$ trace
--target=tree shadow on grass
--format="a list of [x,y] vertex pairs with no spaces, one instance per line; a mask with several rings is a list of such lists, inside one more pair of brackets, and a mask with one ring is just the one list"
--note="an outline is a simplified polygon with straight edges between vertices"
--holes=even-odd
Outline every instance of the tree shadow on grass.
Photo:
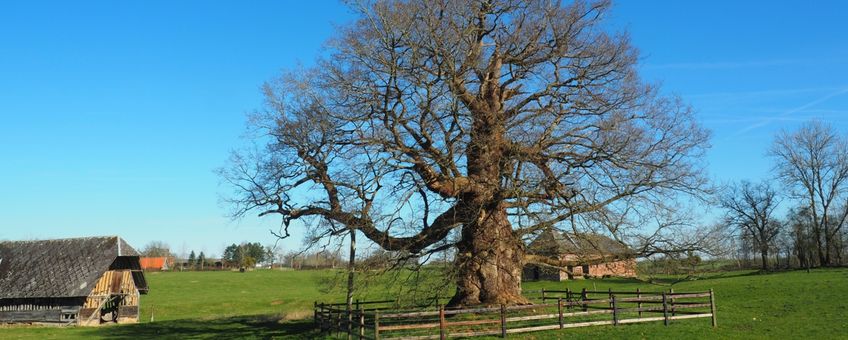
[[706,281],[739,277],[755,276],[772,274],[771,272],[767,272],[751,270],[749,271],[717,272],[704,273],[695,275],[662,276],[639,280],[645,283],[664,286],[672,286],[678,283],[697,281]]
[[225,339],[307,339],[322,337],[314,328],[311,320],[300,320],[280,322],[278,316],[264,315],[244,316],[216,319],[185,319],[153,322],[92,328],[89,335],[93,337],[100,337],[114,339]]

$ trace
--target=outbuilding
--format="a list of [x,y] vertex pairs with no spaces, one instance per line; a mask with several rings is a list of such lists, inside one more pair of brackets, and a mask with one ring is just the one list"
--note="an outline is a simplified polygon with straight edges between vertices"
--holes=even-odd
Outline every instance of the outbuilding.
[[27,241],[10,241],[0,242],[0,323],[68,324],[94,326],[106,323],[133,323],[139,321],[140,294],[148,293],[148,287],[139,262],[139,254],[119,236]]
[[589,277],[636,277],[636,261],[632,251],[624,244],[606,236],[595,233],[570,233],[560,232],[551,228],[544,231],[527,246],[527,253],[555,259],[566,265],[557,267],[539,264],[526,264],[523,269],[523,277],[524,281],[548,280],[559,281]]
[[165,271],[170,270],[173,265],[174,261],[174,257],[141,257],[140,260],[141,269],[145,271]]

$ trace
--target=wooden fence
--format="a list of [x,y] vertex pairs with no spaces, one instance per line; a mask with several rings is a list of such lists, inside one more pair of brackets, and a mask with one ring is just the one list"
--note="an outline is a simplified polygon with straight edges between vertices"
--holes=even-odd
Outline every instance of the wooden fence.
[[456,309],[441,307],[399,309],[396,300],[356,302],[349,309],[345,303],[324,304],[316,302],[314,306],[314,321],[321,331],[331,334],[346,335],[348,339],[445,339],[450,337],[497,336],[506,338],[509,334],[600,325],[619,325],[632,323],[662,321],[667,326],[671,321],[694,318],[711,318],[712,326],[716,327],[715,300],[712,290],[704,292],[682,292],[600,291],[584,291],[558,290],[525,291],[525,293],[542,293],[537,298],[539,304]]

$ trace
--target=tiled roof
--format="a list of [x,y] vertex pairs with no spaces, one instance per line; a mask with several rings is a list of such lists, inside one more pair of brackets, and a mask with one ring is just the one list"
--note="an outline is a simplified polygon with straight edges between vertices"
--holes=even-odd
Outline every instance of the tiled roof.
[[546,229],[535,239],[528,245],[528,251],[534,254],[551,256],[566,255],[570,254],[581,256],[626,256],[633,252],[624,244],[606,236],[595,233],[565,233],[550,229]]
[[147,270],[151,269],[154,270],[161,270],[167,268],[167,258],[163,257],[140,257],[140,264],[142,269]]
[[130,257],[136,262],[139,254],[121,238],[113,236],[49,240],[0,242],[0,299],[9,298],[79,297],[88,296],[99,278],[106,272],[119,256]]

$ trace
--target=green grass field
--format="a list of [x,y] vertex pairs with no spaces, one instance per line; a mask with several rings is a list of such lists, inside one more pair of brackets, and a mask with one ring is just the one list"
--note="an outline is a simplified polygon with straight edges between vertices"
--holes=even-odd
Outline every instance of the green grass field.
[[[246,273],[226,272],[148,273],[151,293],[142,298],[142,323],[129,325],[112,325],[98,328],[0,327],[0,339],[133,338],[215,339],[220,338],[314,338],[320,335],[313,331],[310,320],[313,301],[341,301],[342,291],[321,289],[337,274],[330,271],[256,271]],[[514,338],[543,339],[576,338],[652,339],[729,338],[751,339],[804,338],[831,339],[848,337],[848,269],[823,269],[810,272],[801,271],[767,274],[744,272],[710,274],[700,279],[674,283],[674,291],[700,291],[714,288],[716,293],[718,328],[710,328],[709,319],[680,320],[666,327],[660,322],[617,326],[602,326],[523,334]],[[613,279],[578,280],[565,283],[547,282],[533,282],[525,284],[525,289],[576,289],[587,288],[601,290],[641,289],[658,290],[670,288],[670,281],[652,284],[635,280]]]

